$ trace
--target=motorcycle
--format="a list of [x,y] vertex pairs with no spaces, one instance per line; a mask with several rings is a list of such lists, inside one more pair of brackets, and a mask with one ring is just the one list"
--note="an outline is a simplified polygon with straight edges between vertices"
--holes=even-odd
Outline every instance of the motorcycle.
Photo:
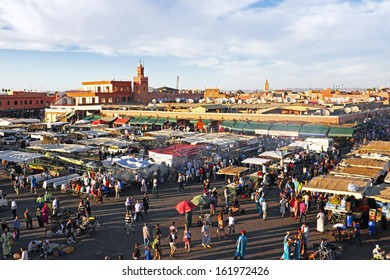
[[329,243],[324,240],[322,240],[320,244],[316,243],[313,244],[314,250],[315,250],[314,255],[314,259],[319,260],[335,260],[341,258],[343,255],[343,246],[341,245],[337,245],[333,243]]

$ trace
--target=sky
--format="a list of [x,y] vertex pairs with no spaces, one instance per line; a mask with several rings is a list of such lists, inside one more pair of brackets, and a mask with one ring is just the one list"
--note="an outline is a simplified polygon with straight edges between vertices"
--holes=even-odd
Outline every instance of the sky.
[[262,90],[267,78],[271,89],[293,88],[357,88],[390,87],[390,0],[364,0],[186,0],[1,0],[0,9],[0,88],[15,90],[58,91],[80,89],[82,81],[117,80],[132,80],[136,73],[136,68],[141,60],[145,67],[145,75],[149,77],[149,87],[175,87],[179,75],[179,89],[200,89],[217,87],[223,90]]

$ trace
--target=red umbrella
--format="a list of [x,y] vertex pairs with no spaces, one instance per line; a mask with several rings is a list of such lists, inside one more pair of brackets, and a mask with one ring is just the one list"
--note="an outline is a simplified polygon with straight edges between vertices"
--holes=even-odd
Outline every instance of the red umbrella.
[[175,207],[177,211],[181,214],[186,213],[184,212],[189,212],[196,207],[191,201],[185,200],[180,202]]

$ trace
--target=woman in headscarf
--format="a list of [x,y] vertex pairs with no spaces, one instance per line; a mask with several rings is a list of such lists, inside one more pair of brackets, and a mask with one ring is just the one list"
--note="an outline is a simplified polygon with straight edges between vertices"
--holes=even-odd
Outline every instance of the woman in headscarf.
[[12,236],[8,229],[9,228],[5,228],[5,229],[1,236],[0,240],[2,244],[2,248],[4,260],[5,259],[11,254],[12,245],[11,244],[11,240]]
[[292,239],[289,236],[284,243],[284,248],[283,253],[280,259],[283,260],[290,260],[290,255]]
[[49,208],[46,203],[45,203],[41,211],[42,215],[42,221],[44,224],[48,224],[49,216]]

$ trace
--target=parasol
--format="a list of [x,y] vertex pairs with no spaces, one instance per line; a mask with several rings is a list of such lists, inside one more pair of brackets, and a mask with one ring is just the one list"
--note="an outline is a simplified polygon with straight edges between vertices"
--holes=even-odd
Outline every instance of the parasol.
[[190,201],[196,206],[201,205],[205,205],[210,203],[210,200],[208,196],[203,194],[201,194],[196,196]]
[[175,207],[177,211],[181,214],[192,211],[196,206],[190,201],[186,200],[179,202]]

